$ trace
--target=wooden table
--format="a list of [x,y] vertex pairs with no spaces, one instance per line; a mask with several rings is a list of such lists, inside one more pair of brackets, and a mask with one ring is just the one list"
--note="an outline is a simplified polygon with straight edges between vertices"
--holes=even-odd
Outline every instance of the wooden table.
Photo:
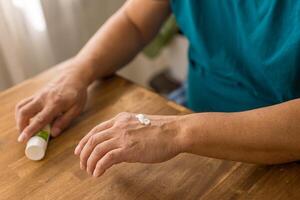
[[21,199],[61,199],[65,200],[74,199],[181,199],[294,199],[300,199],[300,169],[299,164],[294,163],[286,165],[270,166],[260,166],[220,160],[207,158],[194,155],[182,154],[167,162],[159,164],[133,164],[123,163],[115,166],[109,170],[101,177],[97,179],[89,176],[79,168],[79,160],[73,153],[74,148],[83,136],[92,128],[99,123],[112,117],[122,111],[139,112],[151,114],[185,114],[190,112],[186,109],[171,102],[147,90],[119,77],[115,77],[102,83],[95,84],[90,91],[90,96],[86,111],[73,124],[64,134],[50,142],[46,156],[43,161],[35,162],[28,160],[24,155],[24,146],[16,142],[17,134],[14,118],[14,106],[21,99],[32,94],[52,77],[59,73],[59,69],[54,68],[38,76],[1,93],[0,96],[0,199],[10,199],[14,200]]

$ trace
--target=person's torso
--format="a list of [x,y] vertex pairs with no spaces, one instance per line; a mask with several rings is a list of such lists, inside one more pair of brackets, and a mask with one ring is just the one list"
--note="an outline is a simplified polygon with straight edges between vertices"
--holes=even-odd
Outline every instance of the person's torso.
[[188,104],[194,111],[241,111],[274,104],[300,97],[300,1],[295,0],[182,0],[171,0],[173,12],[180,28],[190,42],[189,55],[190,63],[188,79]]

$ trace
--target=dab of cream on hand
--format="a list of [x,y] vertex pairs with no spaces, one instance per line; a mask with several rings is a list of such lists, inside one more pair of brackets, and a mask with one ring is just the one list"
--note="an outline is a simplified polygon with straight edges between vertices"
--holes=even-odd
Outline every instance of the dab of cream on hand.
[[25,151],[25,156],[31,160],[37,161],[43,159],[45,155],[48,143],[50,136],[50,127],[48,124],[47,126],[37,133],[35,136],[31,137],[27,143]]

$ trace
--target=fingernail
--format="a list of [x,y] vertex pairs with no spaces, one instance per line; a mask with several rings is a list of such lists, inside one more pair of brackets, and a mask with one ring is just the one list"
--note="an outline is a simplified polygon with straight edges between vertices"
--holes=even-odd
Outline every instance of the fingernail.
[[77,155],[78,155],[79,147],[80,146],[77,146],[74,151],[74,154]]
[[61,130],[61,129],[54,127],[52,130],[52,134],[54,137],[60,134]]
[[18,142],[23,142],[24,140],[24,135],[25,134],[21,133],[18,138],[18,140],[17,138]]

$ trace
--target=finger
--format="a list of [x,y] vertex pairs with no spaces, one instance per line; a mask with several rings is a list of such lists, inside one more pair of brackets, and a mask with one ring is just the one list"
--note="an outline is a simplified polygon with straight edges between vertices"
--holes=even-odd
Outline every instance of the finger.
[[37,114],[37,113],[41,111],[43,107],[42,107],[41,103],[36,100],[32,100],[21,108],[19,109],[16,115],[17,126],[20,132],[22,132],[26,126],[28,126],[29,123],[31,118]]
[[79,108],[74,106],[75,107],[73,107],[61,116],[60,116],[56,119],[55,120],[52,126],[51,135],[54,137],[58,136],[61,132],[63,130],[69,126],[73,119],[79,115],[80,114],[80,110]]
[[36,115],[30,123],[23,131],[19,137],[18,140],[20,142],[27,142],[30,137],[34,134],[36,133],[48,124],[55,118],[58,113],[57,110],[58,110],[57,107],[53,106],[46,106],[41,112]]
[[83,148],[91,136],[98,132],[100,132],[107,129],[111,128],[113,125],[113,119],[106,121],[93,128],[88,134],[83,137],[75,149],[74,154],[78,156],[80,155]]
[[104,155],[102,159],[100,159],[97,163],[94,171],[93,174],[94,177],[98,177],[102,175],[105,171],[114,165],[122,162],[126,160],[123,159],[125,158],[123,154],[123,150],[120,148],[119,148],[111,151]]
[[28,97],[22,100],[16,105],[15,110],[16,112],[20,109],[25,105],[31,101],[33,100],[33,96],[29,96],[31,97]]
[[87,170],[88,174],[92,175],[96,165],[98,161],[99,160],[107,153],[112,150],[118,148],[117,142],[113,139],[109,140],[107,140],[101,143],[94,148],[87,161]]
[[[33,97],[31,96],[32,97],[28,97],[22,100],[18,103],[16,104],[15,109],[15,119],[17,123],[18,118],[18,114],[20,109],[25,105],[33,100]],[[17,128],[20,129],[18,125],[18,122],[17,124]]]
[[112,136],[111,136],[110,132],[106,131],[102,131],[102,132],[96,134],[90,137],[88,141],[83,148],[80,154],[80,158],[81,166],[84,168],[82,169],[86,169],[87,163],[87,161],[90,156],[90,155],[95,147],[99,144],[100,144],[105,141],[111,139]]

